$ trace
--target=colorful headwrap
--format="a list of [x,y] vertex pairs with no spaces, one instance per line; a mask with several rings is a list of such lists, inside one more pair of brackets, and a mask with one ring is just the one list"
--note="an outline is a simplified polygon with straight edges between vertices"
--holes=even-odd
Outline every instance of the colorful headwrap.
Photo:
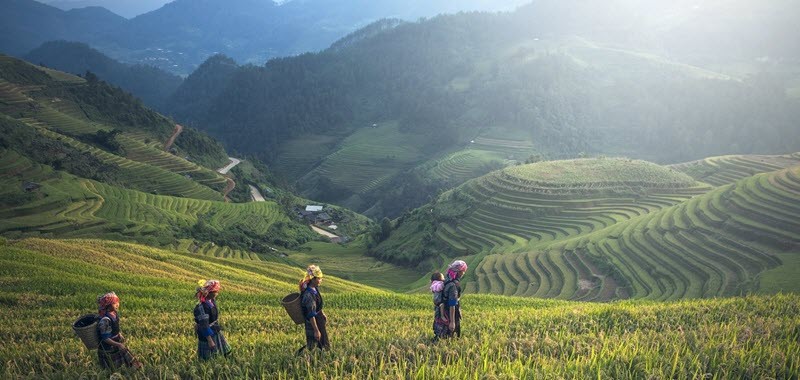
[[196,296],[201,302],[205,302],[206,298],[210,292],[219,292],[221,289],[221,283],[217,280],[199,280],[198,284]]
[[456,260],[448,266],[447,274],[449,278],[455,280],[457,277],[459,272],[466,272],[468,267],[464,261],[460,260]]
[[115,303],[119,303],[119,298],[114,292],[110,292],[105,294],[98,296],[97,301],[98,306],[99,314],[104,314],[109,307]]
[[322,278],[323,274],[320,268],[316,265],[309,265],[306,270],[303,280],[301,280],[300,285],[300,292],[303,292],[306,288],[309,282],[314,278]]

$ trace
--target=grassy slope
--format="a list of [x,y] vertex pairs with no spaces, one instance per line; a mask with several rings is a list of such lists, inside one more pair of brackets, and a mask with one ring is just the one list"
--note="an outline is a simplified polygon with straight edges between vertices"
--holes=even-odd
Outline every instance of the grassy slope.
[[440,196],[435,203],[419,209],[411,217],[412,225],[403,227],[404,221],[400,222],[399,232],[377,248],[379,253],[387,258],[395,255],[406,256],[404,252],[414,251],[419,256],[420,242],[432,242],[447,253],[474,254],[526,250],[531,245],[550,242],[599,229],[681,201],[704,189],[694,187],[691,177],[646,162],[621,159],[589,159],[545,162],[507,168],[470,181],[459,187]]
[[[241,226],[268,238],[280,238],[281,228],[273,229],[273,225],[277,223],[288,226],[293,223],[279,205],[273,201],[237,204],[149,194],[117,187],[79,178],[32,162],[13,151],[0,151],[0,176],[3,180],[0,191],[6,199],[21,199],[19,204],[5,206],[2,211],[3,220],[0,224],[0,232],[8,236],[87,237],[98,237],[115,240],[134,241],[163,246],[179,244],[176,240],[187,229],[195,225],[201,217],[209,227],[222,231]],[[30,181],[38,183],[43,186],[34,193],[26,193],[21,190],[23,183]],[[221,247],[213,248],[205,246],[199,252],[217,256]],[[229,252],[229,254],[257,258],[258,256],[240,252]],[[183,248],[196,252],[187,245]],[[309,237],[313,236],[309,231],[305,231]]]
[[[301,271],[278,264],[238,262],[178,254],[130,244],[86,240],[66,241],[33,239],[0,244],[0,280],[3,286],[0,333],[5,338],[0,350],[0,376],[7,378],[78,377],[107,377],[110,373],[98,370],[93,353],[85,350],[67,326],[81,314],[93,311],[95,295],[114,289],[122,298],[122,327],[132,351],[145,363],[144,371],[136,373],[123,369],[120,374],[134,378],[388,378],[414,376],[418,378],[471,378],[476,374],[492,377],[531,378],[694,378],[708,376],[715,378],[794,378],[800,374],[798,331],[800,299],[795,295],[688,301],[669,303],[635,302],[600,304],[537,300],[498,296],[468,295],[462,300],[465,308],[464,337],[455,344],[431,344],[429,296],[394,295],[328,276],[323,284],[333,350],[329,355],[294,358],[294,350],[303,343],[302,329],[292,324],[279,304],[280,297],[293,290]],[[190,314],[196,280],[215,277],[224,283],[220,297],[221,319],[235,354],[227,361],[197,362]]]
[[[0,113],[21,123],[40,135],[61,141],[73,148],[96,157],[105,163],[118,165],[126,178],[126,185],[143,191],[211,200],[223,200],[220,191],[225,187],[225,178],[212,170],[163,151],[164,143],[173,129],[169,120],[144,108],[132,99],[117,98],[108,87],[99,86],[101,94],[93,93],[84,79],[48,69],[39,68],[22,61],[3,56],[0,60],[4,80],[0,78]],[[81,141],[79,137],[94,134],[100,131],[108,132],[114,128],[123,133],[115,138],[125,152],[111,152]],[[102,113],[111,109],[119,112],[115,120]],[[132,123],[148,122],[135,127],[125,124],[123,120]]]
[[[796,259],[800,228],[793,213],[799,208],[797,169],[746,177],[736,184],[698,195],[711,189],[707,186],[692,187],[692,179],[682,174],[647,164],[633,164],[618,160],[578,160],[513,167],[472,181],[442,196],[435,205],[422,208],[401,220],[390,239],[378,246],[378,254],[419,255],[435,266],[442,265],[454,251],[473,260],[468,289],[477,292],[567,299],[598,300],[635,297],[668,299],[732,295],[751,291],[772,292],[796,289],[781,276],[795,277],[800,274]],[[768,163],[755,159],[750,170],[768,171],[777,167],[775,162],[793,163],[791,156],[781,156]],[[639,188],[640,195],[632,197],[631,191]]]

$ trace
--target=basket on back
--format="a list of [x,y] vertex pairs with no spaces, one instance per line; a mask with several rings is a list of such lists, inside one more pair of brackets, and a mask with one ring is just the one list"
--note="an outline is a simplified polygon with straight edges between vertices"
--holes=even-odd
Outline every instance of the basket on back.
[[97,326],[99,319],[98,315],[94,314],[88,314],[81,317],[73,323],[72,327],[76,334],[87,348],[91,350],[97,349],[100,341],[97,329]]
[[282,299],[281,303],[293,321],[297,324],[301,324],[305,321],[302,310],[301,303],[301,297],[300,293],[291,293]]

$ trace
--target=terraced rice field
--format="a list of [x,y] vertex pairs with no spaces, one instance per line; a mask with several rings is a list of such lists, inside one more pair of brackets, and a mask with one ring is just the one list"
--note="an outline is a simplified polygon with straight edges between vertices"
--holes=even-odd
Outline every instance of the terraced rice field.
[[391,124],[375,128],[363,128],[343,141],[338,149],[323,159],[320,165],[297,181],[308,182],[320,178],[325,178],[335,185],[349,190],[357,194],[362,194],[370,191],[380,186],[401,171],[412,167],[424,157],[418,149],[424,142],[420,137],[400,132],[396,124]]
[[[751,176],[668,208],[646,214],[589,234],[557,242],[543,248],[524,253],[487,256],[475,269],[475,280],[469,283],[468,290],[501,294],[583,300],[601,300],[635,298],[662,300],[737,295],[759,289],[760,273],[783,264],[775,252],[797,252],[800,240],[800,165],[794,168]],[[789,273],[800,273],[800,268],[789,268]]]
[[733,155],[712,157],[701,160],[678,164],[668,166],[676,170],[687,174],[698,180],[714,186],[723,186],[755,174],[783,169],[800,164],[800,153],[783,155]]
[[[448,221],[437,229],[436,234],[441,240],[466,253],[523,251],[551,242],[591,232],[677,204],[691,197],[708,191],[710,187],[697,185],[690,177],[648,163],[619,160],[619,165],[613,164],[617,159],[560,161],[513,167],[470,181],[446,195],[436,208],[444,215],[450,207],[468,207],[467,211],[455,217],[444,217]],[[621,165],[632,180],[624,181],[628,177],[613,178],[620,169]],[[570,170],[593,172],[591,176],[571,175]],[[652,170],[651,178],[646,176]]]
[[[55,133],[76,148],[89,151],[104,160],[126,167],[136,166],[135,173],[140,179],[152,183],[159,183],[155,186],[146,186],[142,183],[140,189],[173,195],[194,197],[213,200],[221,199],[221,194],[215,194],[225,187],[225,178],[212,170],[199,166],[184,159],[160,150],[159,140],[141,131],[124,133],[116,139],[126,149],[126,157],[120,157],[68,138],[62,134],[91,134],[100,130],[111,131],[112,127],[90,121],[83,115],[83,111],[74,103],[56,98],[35,101],[25,95],[26,89],[4,81],[0,81],[0,99],[6,106],[3,113],[14,117],[19,106],[26,104],[37,104],[35,114],[18,120],[41,130],[45,129]],[[148,166],[159,169],[148,175],[144,175]],[[164,171],[176,174],[170,177]],[[146,138],[150,140],[149,144],[145,143]]]
[[[0,178],[4,181],[2,189],[4,193],[18,192],[23,183],[31,181],[40,183],[42,187],[37,192],[37,198],[16,207],[7,207],[1,211],[0,233],[23,236],[74,237],[99,237],[118,240],[141,240],[150,237],[162,239],[167,231],[174,231],[195,225],[200,217],[204,217],[208,224],[220,230],[242,225],[260,234],[266,234],[274,222],[289,222],[279,205],[272,201],[235,204],[197,199],[155,195],[116,187],[55,172],[48,168],[35,164],[13,151],[1,151],[0,156]],[[220,247],[213,249],[203,245],[201,252],[224,257],[253,256]],[[171,243],[159,240],[155,243]]]
[[428,177],[436,181],[447,181],[450,183],[460,184],[470,179],[479,177],[498,167],[504,166],[506,161],[505,157],[499,153],[491,151],[474,149],[465,149],[451,154],[430,164],[430,168],[425,170]]
[[310,171],[321,160],[331,153],[331,150],[335,148],[337,137],[333,136],[319,135],[315,135],[289,140],[282,143],[273,162],[271,167],[279,174],[291,180],[295,180],[301,177]]
[[509,139],[485,136],[474,138],[469,145],[469,149],[474,150],[492,152],[507,160],[514,162],[523,162],[532,154],[536,153],[536,149],[532,143],[528,141],[516,139]]

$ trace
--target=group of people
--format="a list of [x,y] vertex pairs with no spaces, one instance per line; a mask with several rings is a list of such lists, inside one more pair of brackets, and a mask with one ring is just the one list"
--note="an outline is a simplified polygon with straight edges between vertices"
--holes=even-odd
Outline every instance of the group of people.
[[[461,316],[459,301],[462,292],[460,280],[467,270],[467,264],[463,261],[457,260],[448,266],[446,274],[435,272],[431,279],[431,290],[433,294],[434,310],[433,332],[436,340],[461,334],[460,324]],[[218,355],[228,356],[232,350],[223,333],[219,320],[219,312],[216,298],[222,288],[218,280],[201,280],[196,290],[197,304],[194,309],[195,333],[198,340],[197,355],[203,361]],[[120,331],[119,316],[120,299],[113,291],[98,297],[99,320],[97,326],[100,343],[98,349],[99,364],[104,368],[114,369],[123,365],[137,369],[142,367],[141,362],[136,359],[125,344],[125,339]],[[324,276],[321,270],[317,265],[310,265],[299,285],[301,297],[301,306],[305,321],[306,344],[297,351],[299,355],[304,349],[312,350],[316,348],[323,350],[329,349],[330,345],[326,328],[327,317],[323,309],[324,304],[319,288]]]

